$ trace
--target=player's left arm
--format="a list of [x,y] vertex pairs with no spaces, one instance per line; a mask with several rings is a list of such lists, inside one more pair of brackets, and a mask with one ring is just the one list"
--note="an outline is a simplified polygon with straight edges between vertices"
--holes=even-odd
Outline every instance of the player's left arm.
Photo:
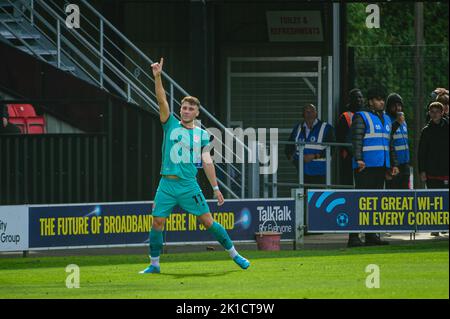
[[214,191],[214,194],[218,201],[218,205],[221,206],[224,202],[224,198],[218,186],[215,169],[214,163],[209,152],[210,151],[206,151],[202,152],[202,159],[203,169]]

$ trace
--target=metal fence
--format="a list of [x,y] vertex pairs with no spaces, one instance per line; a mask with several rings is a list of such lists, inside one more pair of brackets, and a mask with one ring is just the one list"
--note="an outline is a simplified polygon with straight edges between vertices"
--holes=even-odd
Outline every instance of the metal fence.
[[[299,151],[298,174],[292,174],[289,179],[284,177],[280,180],[277,172],[271,175],[265,175],[263,182],[263,196],[267,198],[268,197],[290,196],[292,189],[302,188],[324,188],[343,189],[354,188],[354,185],[341,185],[336,183],[336,170],[338,169],[337,156],[337,151],[339,147],[343,147],[352,148],[352,143],[314,143],[314,145],[320,145],[325,147],[326,157],[326,180],[325,184],[318,184],[304,183],[303,154],[306,145],[312,143],[304,142],[296,142],[280,141],[277,145],[296,145]],[[280,156],[285,156],[282,151]],[[293,163],[291,168],[295,169]]]
[[50,203],[95,202],[108,197],[109,187],[111,183],[111,178],[108,173],[109,159],[106,134],[41,134],[37,135],[12,135],[0,137],[0,152],[1,156],[0,177],[1,204]]

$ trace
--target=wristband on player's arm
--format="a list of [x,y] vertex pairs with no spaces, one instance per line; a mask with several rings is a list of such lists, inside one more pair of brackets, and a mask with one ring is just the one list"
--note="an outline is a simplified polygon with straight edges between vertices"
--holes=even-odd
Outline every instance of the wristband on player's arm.
[[219,189],[219,186],[217,185],[215,186],[213,186],[213,190],[216,191],[220,190]]

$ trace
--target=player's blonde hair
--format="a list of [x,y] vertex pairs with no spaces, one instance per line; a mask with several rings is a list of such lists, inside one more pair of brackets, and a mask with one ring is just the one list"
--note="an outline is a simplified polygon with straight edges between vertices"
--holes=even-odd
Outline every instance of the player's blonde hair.
[[188,96],[184,97],[181,101],[181,105],[185,102],[186,102],[190,104],[195,105],[199,108],[200,108],[200,103],[199,99],[193,96]]

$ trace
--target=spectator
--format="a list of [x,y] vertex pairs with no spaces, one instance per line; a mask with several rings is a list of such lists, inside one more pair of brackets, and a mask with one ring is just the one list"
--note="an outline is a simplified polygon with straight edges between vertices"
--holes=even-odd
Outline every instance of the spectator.
[[443,119],[447,121],[448,123],[449,117],[449,94],[447,93],[440,93],[436,98],[436,102],[440,102],[443,106]]
[[[369,90],[367,95],[369,106],[369,110],[360,111],[355,113],[351,126],[353,150],[353,163],[355,183],[355,189],[383,189],[385,176],[387,170],[391,170],[391,175],[394,176],[398,174],[398,170],[395,152],[392,141],[390,138],[391,126],[391,120],[384,112],[384,104],[385,92],[383,88],[374,88]],[[386,245],[388,242],[381,240],[378,234],[368,233],[365,236],[365,245]],[[363,244],[358,235],[359,234],[349,234],[348,247],[362,246]]]
[[[347,111],[343,112],[339,117],[336,129],[336,138],[337,142],[344,143],[351,143],[351,134],[350,128],[352,123],[352,119],[355,112],[359,111],[363,108],[364,104],[364,98],[362,93],[360,89],[354,87],[349,93],[349,103],[347,106]],[[339,152],[340,162],[340,183],[343,185],[353,185],[352,153],[351,148],[345,147],[341,147]]]
[[[426,123],[427,123],[431,120],[430,116],[428,112],[428,108],[429,104],[436,101],[441,103],[444,107],[444,114],[443,118],[448,121],[449,110],[448,107],[448,98],[449,92],[447,89],[443,88],[436,88],[436,89],[432,91],[430,95],[431,99],[427,107]],[[439,96],[442,96],[438,99],[438,98]],[[446,95],[446,99],[445,101],[445,97]]]
[[[293,129],[289,138],[289,141],[303,142],[309,142],[312,144],[306,144],[304,150],[303,162],[304,164],[304,183],[317,184],[325,184],[326,180],[326,147],[321,145],[312,145],[317,143],[334,142],[335,138],[333,127],[325,122],[318,119],[318,115],[316,108],[313,104],[307,104],[303,110],[303,114],[304,122],[296,125]],[[288,145],[285,149],[285,153],[288,159],[293,161],[298,173],[299,151],[299,147],[295,145]]]
[[418,159],[419,165],[419,171],[421,180],[426,183],[427,188],[433,189],[438,188],[448,188],[449,174],[449,169],[448,165],[449,161],[449,148],[448,144],[449,140],[449,123],[443,119],[444,111],[444,106],[439,102],[434,102],[429,105],[428,112],[431,119],[428,123],[422,130],[419,143]]
[[21,134],[21,132],[19,128],[15,125],[9,122],[9,118],[8,109],[7,105],[2,102],[4,96],[0,95],[0,134]]
[[438,95],[443,94],[447,94],[448,96],[449,92],[447,89],[443,88],[437,88],[431,92],[431,98],[434,102],[435,101]]
[[410,157],[407,125],[403,111],[403,101],[400,95],[396,93],[393,93],[388,96],[386,103],[386,112],[390,118],[392,123],[391,135],[391,139],[393,139],[397,160],[398,162],[399,174],[395,176],[391,176],[388,171],[386,177],[386,189],[409,189],[410,167],[409,163],[410,161]]
[[[449,169],[448,165],[449,157],[449,148],[448,144],[449,140],[449,122],[444,117],[444,106],[439,102],[432,102],[428,108],[428,113],[431,120],[428,123],[422,130],[419,143],[418,159],[419,165],[419,171],[421,180],[426,183],[427,188],[432,189],[448,188],[449,174]],[[432,232],[431,236],[439,236],[439,232]]]

